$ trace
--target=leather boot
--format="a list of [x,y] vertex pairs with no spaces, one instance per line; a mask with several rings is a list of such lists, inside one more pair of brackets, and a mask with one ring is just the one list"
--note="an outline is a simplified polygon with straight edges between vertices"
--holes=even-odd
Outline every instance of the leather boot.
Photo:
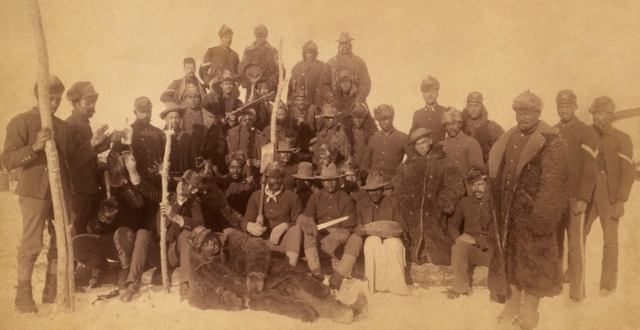
[[42,295],[42,303],[45,304],[53,303],[55,300],[57,292],[57,259],[51,259],[48,263],[44,289]]
[[30,280],[28,281],[19,281],[17,287],[15,302],[15,307],[19,312],[24,313],[37,313],[38,310],[33,299],[32,292],[32,285]]
[[340,288],[344,278],[345,277],[336,271],[334,271],[330,277],[329,279],[329,283],[330,287],[335,289],[340,290]]

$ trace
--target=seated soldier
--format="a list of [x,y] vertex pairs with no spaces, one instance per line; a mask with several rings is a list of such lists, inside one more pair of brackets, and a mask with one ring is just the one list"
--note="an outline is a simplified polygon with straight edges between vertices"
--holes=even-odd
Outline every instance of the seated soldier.
[[[408,244],[407,226],[396,199],[391,196],[384,196],[384,189],[388,182],[384,182],[382,173],[375,171],[368,176],[366,185],[362,187],[369,197],[357,202],[356,209],[357,226],[354,233],[367,238],[364,243],[365,273],[371,294],[377,291],[386,291],[402,295],[408,295],[409,291],[405,281],[405,270],[406,262],[405,245]],[[386,221],[393,221],[396,225],[389,225]],[[378,228],[371,226],[375,222]],[[366,231],[367,226],[373,229]],[[395,229],[395,233],[391,232]]]
[[[170,193],[168,197],[168,204],[160,204],[160,209],[156,217],[156,221],[148,224],[146,229],[137,230],[129,274],[126,281],[125,291],[120,295],[120,299],[127,302],[138,292],[142,275],[147,263],[157,267],[160,267],[160,248],[159,244],[160,236],[160,219],[162,215],[166,216],[169,223],[166,234],[168,247],[167,246],[168,261],[174,267],[182,266],[179,271],[181,286],[180,291],[182,299],[188,290],[189,270],[187,240],[189,231],[196,227],[204,224],[201,208],[198,200],[194,195],[200,186],[200,176],[195,172],[188,169],[181,178],[179,178],[175,193]],[[160,203],[162,199],[162,190],[151,185],[137,173],[135,158],[130,154],[125,154],[124,158],[133,186],[145,199],[145,203]]]
[[[301,205],[297,196],[293,191],[284,189],[283,182],[285,171],[284,167],[278,162],[272,162],[265,168],[266,184],[263,191],[257,191],[251,194],[241,228],[254,237],[261,237],[271,250],[286,254],[288,261],[292,266],[296,266],[300,253],[300,247],[302,243],[302,233],[300,228],[295,225],[295,220],[302,211]],[[261,198],[265,199],[263,203],[263,214],[260,214]]]
[[306,162],[300,162],[297,169],[297,173],[292,175],[296,180],[296,187],[294,191],[298,196],[300,200],[303,210],[306,206],[309,199],[314,193],[320,190],[315,186],[314,182],[315,178],[313,174],[313,164]]
[[315,321],[318,316],[328,318],[338,323],[349,323],[367,307],[366,297],[360,292],[355,303],[349,306],[344,304],[333,297],[328,287],[314,280],[303,272],[280,260],[272,260],[269,249],[262,240],[251,239],[245,234],[230,228],[221,233],[214,233],[202,227],[197,227],[189,239],[191,251],[192,277],[188,298],[189,304],[200,309],[220,309],[230,311],[242,310],[246,305],[252,310],[269,312],[287,316],[307,322]]
[[[300,137],[296,122],[293,121],[285,104],[281,102],[278,102],[279,104],[276,114],[276,141],[271,142],[276,143],[288,138],[299,142],[299,137]],[[269,124],[264,128],[263,132],[265,136],[269,139],[271,139],[271,125]]]
[[297,156],[299,149],[293,146],[294,141],[288,138],[279,141],[277,145],[277,156],[279,161],[285,168],[286,173],[285,174],[283,184],[285,189],[292,190],[292,192],[295,188],[296,180],[293,176],[298,170],[298,166],[299,160]]
[[[483,266],[488,267],[491,257],[489,252],[487,238],[488,230],[481,225],[491,222],[491,212],[488,200],[489,196],[487,192],[487,178],[482,169],[474,166],[467,173],[466,181],[470,186],[474,196],[467,196],[462,198],[457,205],[454,215],[449,219],[448,226],[449,235],[455,240],[452,250],[452,265],[454,273],[454,280],[452,288],[446,292],[449,299],[455,299],[462,295],[468,295],[471,288],[469,282],[475,266]],[[463,226],[462,235],[460,232],[461,226]]]
[[229,206],[238,213],[243,214],[246,212],[246,206],[251,195],[256,189],[256,184],[253,177],[246,166],[246,157],[243,151],[235,151],[226,155],[225,159],[229,170],[228,174],[216,178],[216,183],[223,192]]
[[[298,224],[305,234],[304,245],[308,264],[313,276],[321,275],[321,267],[317,246],[319,242],[323,254],[331,257],[334,265],[334,271],[329,280],[330,286],[339,290],[345,276],[350,275],[353,266],[362,248],[363,242],[362,238],[352,233],[356,223],[355,218],[355,204],[349,195],[339,189],[338,183],[340,176],[334,163],[322,169],[320,176],[316,176],[322,183],[324,189],[316,193],[310,198],[304,211],[298,218]],[[317,230],[317,225],[343,217],[349,217],[346,221],[340,222],[320,231]],[[308,235],[317,239],[308,239]]]
[[89,288],[95,288],[100,286],[106,273],[109,269],[108,259],[117,260],[121,266],[121,270],[118,280],[118,287],[122,292],[129,272],[136,231],[141,227],[140,212],[145,200],[126,179],[126,170],[119,153],[112,153],[107,158],[109,178],[110,190],[110,198],[106,198],[101,201],[97,211],[93,212],[86,229],[88,233],[75,236],[72,241],[75,260],[92,268],[91,278],[89,282]]
[[212,176],[205,176],[201,175],[201,185],[198,190],[197,195],[200,202],[204,221],[204,226],[216,232],[221,232],[227,228],[240,228],[240,224],[242,219],[242,215],[231,207],[228,203],[224,193],[218,186]]
[[[185,113],[185,108],[172,102],[167,102],[165,110],[160,113],[160,118],[165,121],[165,130],[172,130],[172,138],[170,156],[169,160],[170,166],[170,173],[174,176],[180,176],[188,170],[196,170],[196,160],[197,156],[196,151],[195,144],[191,136],[184,131],[180,126],[181,120]],[[166,141],[166,134],[162,136]]]
[[340,167],[340,171],[343,176],[343,183],[341,189],[351,196],[354,201],[354,203],[358,203],[359,201],[368,197],[366,191],[360,187],[359,182],[359,166],[351,161],[347,161]]

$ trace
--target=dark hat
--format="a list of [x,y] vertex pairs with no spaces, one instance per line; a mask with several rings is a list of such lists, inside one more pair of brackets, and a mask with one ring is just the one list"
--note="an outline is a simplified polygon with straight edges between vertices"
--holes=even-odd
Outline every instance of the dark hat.
[[203,96],[201,95],[200,94],[200,90],[197,85],[190,83],[188,83],[185,87],[182,96],[183,98],[189,95],[194,94],[198,95]]
[[444,124],[448,122],[453,122],[457,121],[462,122],[462,115],[460,111],[452,107],[448,107],[443,113],[442,111],[441,118],[442,124]]
[[182,106],[172,102],[166,102],[165,105],[165,110],[162,111],[159,115],[161,119],[164,119],[167,114],[174,111],[181,113],[181,117],[185,115],[184,114],[186,109]]
[[280,140],[277,145],[277,152],[297,152],[299,149],[293,146],[293,142],[292,139],[288,138],[283,138],[285,139]]
[[[64,92],[65,88],[64,84],[61,81],[58,77],[54,75],[50,75],[48,84],[49,88],[49,93],[56,93],[56,92],[60,93]],[[38,82],[36,82],[34,86],[34,94],[37,99],[38,97]]]
[[188,57],[189,58],[184,58],[183,61],[183,66],[187,64],[193,64],[195,65],[196,63],[194,58]]
[[297,173],[292,175],[294,177],[300,179],[307,180],[311,180],[315,179],[313,175],[313,164],[308,162],[300,162],[298,165]]
[[274,161],[274,162],[269,163],[266,167],[264,172],[266,176],[271,177],[283,177],[286,173],[285,167],[279,162],[278,161]]
[[314,40],[309,40],[308,42],[303,45],[303,52],[318,52],[318,49],[316,43],[312,41]]
[[410,134],[410,141],[408,145],[412,144],[416,142],[420,139],[424,137],[429,135],[431,133],[435,131],[431,130],[426,129],[428,128],[421,127],[420,127]]
[[353,40],[356,40],[353,38],[351,38],[348,32],[343,32],[345,31],[341,32],[340,37],[336,42],[343,43],[349,43]]
[[428,90],[434,89],[439,90],[440,87],[439,82],[436,77],[429,76],[428,77],[422,80],[421,87],[421,92],[424,92]]
[[467,97],[467,102],[472,102],[483,103],[483,95],[479,92],[475,91],[473,91],[469,93]]
[[351,111],[351,113],[352,117],[357,118],[361,118],[366,117],[366,116],[369,112],[369,111],[365,103],[356,103]]
[[375,190],[385,186],[389,183],[388,182],[384,182],[383,174],[379,171],[375,171],[371,173],[370,173],[366,181],[366,185],[361,187],[362,188],[366,190]]
[[202,186],[201,179],[202,179],[200,175],[196,172],[192,170],[188,170],[184,172],[184,174],[180,177],[175,179],[178,182],[186,183],[192,186],[197,188],[201,188]]
[[322,167],[321,173],[320,175],[316,175],[315,177],[316,179],[325,180],[332,180],[337,179],[344,176],[340,175],[337,170],[336,165],[332,163],[329,164],[329,165],[323,168]]
[[239,150],[226,154],[225,159],[228,166],[232,161],[239,161],[237,162],[241,164],[239,165],[245,165],[247,160],[246,156],[244,152],[240,150]]
[[233,36],[234,34],[233,30],[230,28],[225,24],[223,24],[219,30],[218,33],[219,37],[223,37],[224,36],[229,35]]
[[306,90],[302,87],[298,89],[297,89],[293,95],[294,99],[295,98],[299,97],[306,98]]
[[613,100],[609,97],[607,96],[602,96],[595,99],[589,109],[590,114],[591,113],[602,112],[614,113],[615,111],[615,104]]
[[374,116],[376,120],[380,119],[393,118],[394,116],[394,109],[392,105],[384,104],[380,105],[374,109]]
[[528,91],[521,94],[514,99],[512,107],[514,111],[523,110],[533,111],[540,112],[543,108],[543,102],[541,98],[535,94]]
[[228,81],[235,82],[235,75],[230,70],[224,69],[219,72],[219,81],[221,82]]
[[322,117],[334,117],[339,113],[333,104],[325,104],[322,109]]
[[336,81],[339,82],[344,79],[348,79],[351,81],[355,80],[353,74],[349,71],[345,70],[341,70],[343,71],[340,71],[337,77]]
[[99,94],[95,92],[94,86],[89,82],[80,81],[73,84],[67,92],[66,96],[68,100],[72,102],[76,102],[82,99],[97,98]]
[[257,115],[255,109],[249,108],[242,111],[242,112],[238,114],[238,120],[240,121],[245,117],[251,117],[255,122],[257,118]]
[[141,112],[148,111],[152,110],[152,104],[149,98],[148,97],[142,96],[143,97],[138,97],[134,102],[134,109]]
[[466,182],[471,185],[472,184],[480,180],[485,180],[486,182],[487,177],[483,169],[474,165],[474,166],[471,167],[467,173],[466,178]]
[[261,24],[259,26],[255,28],[254,32],[254,36],[257,37],[266,37],[268,36],[268,32],[267,27]]
[[576,104],[577,100],[577,97],[573,91],[569,90],[562,90],[557,94],[556,99],[556,103],[559,104]]

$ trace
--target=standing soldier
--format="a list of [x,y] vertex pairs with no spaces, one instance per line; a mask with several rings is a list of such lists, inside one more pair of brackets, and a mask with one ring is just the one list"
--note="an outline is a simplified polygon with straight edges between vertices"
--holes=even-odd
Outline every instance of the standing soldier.
[[604,242],[602,268],[600,288],[606,294],[614,293],[617,286],[618,260],[618,232],[619,220],[624,214],[624,204],[628,199],[634,179],[633,158],[633,148],[631,138],[626,134],[610,126],[614,116],[615,105],[612,99],[606,96],[595,98],[589,110],[593,118],[593,127],[595,128],[598,148],[596,155],[597,170],[595,188],[591,202],[587,208],[587,222],[585,226],[585,236],[588,235],[596,217],[599,217],[603,230]]
[[334,90],[335,103],[337,110],[345,115],[350,115],[352,108],[356,105],[358,97],[358,89],[353,82],[354,78],[352,73],[348,71],[344,70],[338,74],[337,79],[337,88],[338,89]]
[[[50,237],[49,250],[47,254],[48,263],[46,273],[46,280],[42,297],[42,303],[53,303],[56,297],[57,281],[57,254],[56,235],[52,221],[54,214],[49,183],[47,157],[44,150],[46,142],[50,140],[56,145],[59,152],[59,164],[63,191],[66,197],[69,193],[69,169],[66,164],[71,152],[79,152],[73,149],[68,124],[54,115],[60,104],[65,87],[57,77],[52,75],[49,79],[49,101],[53,124],[53,128],[42,128],[39,110],[37,107],[16,116],[8,123],[1,165],[8,171],[21,168],[17,186],[15,192],[19,197],[18,202],[22,213],[23,229],[17,256],[17,275],[18,283],[14,307],[21,313],[38,313],[32,293],[32,276],[34,265],[43,247],[43,231],[46,225]],[[34,88],[34,94],[38,99],[37,83]]]
[[583,243],[585,218],[584,213],[589,202],[595,185],[596,170],[597,166],[595,157],[597,146],[595,133],[593,129],[578,119],[575,115],[577,109],[576,96],[571,90],[562,90],[557,95],[556,99],[557,111],[561,121],[555,127],[559,129],[560,134],[567,143],[568,155],[570,160],[569,167],[569,191],[571,214],[566,230],[568,237],[568,257],[569,267],[565,276],[565,281],[570,281],[570,297],[572,301],[578,302],[585,297],[584,286],[584,247]]
[[246,98],[249,99],[251,92],[251,85],[248,78],[245,75],[245,68],[250,64],[256,64],[260,67],[262,75],[261,78],[265,80],[269,88],[269,92],[277,90],[279,79],[279,52],[275,48],[271,46],[267,40],[268,34],[267,28],[261,24],[254,31],[254,35],[256,39],[252,44],[245,49],[243,56],[238,68],[238,81],[247,90]]
[[338,54],[329,60],[326,65],[322,76],[322,86],[330,90],[338,90],[338,76],[341,72],[346,70],[353,75],[353,81],[359,92],[357,99],[358,102],[366,103],[366,99],[370,93],[371,87],[371,81],[366,63],[358,56],[353,54],[351,41],[355,39],[350,37],[349,32],[341,32],[338,42]]
[[462,113],[462,131],[467,135],[477,140],[482,148],[483,158],[485,164],[488,160],[488,157],[490,150],[493,145],[504,133],[504,129],[497,123],[488,119],[488,113],[483,103],[483,97],[481,93],[477,92],[470,92],[467,97],[467,106]]
[[219,46],[209,48],[205,53],[202,65],[199,71],[200,76],[206,85],[219,92],[217,85],[218,86],[221,68],[226,68],[232,71],[235,76],[238,72],[238,67],[240,62],[238,53],[237,53],[230,48],[233,38],[234,32],[227,26],[223,24],[218,32],[221,42]]
[[242,151],[246,159],[247,164],[250,169],[248,173],[255,178],[259,178],[259,172],[262,146],[268,143],[268,138],[260,131],[254,128],[254,123],[256,119],[256,112],[252,109],[247,109],[239,116],[240,125],[229,130],[228,135],[226,139],[229,152]]
[[516,113],[517,126],[509,130],[496,142],[491,150],[488,163],[491,198],[495,208],[495,219],[491,223],[490,235],[493,253],[490,265],[488,281],[489,288],[493,293],[507,297],[504,309],[498,317],[499,322],[512,322],[519,316],[521,329],[534,329],[539,321],[538,306],[542,297],[559,295],[562,289],[562,272],[560,260],[562,256],[562,239],[558,235],[569,210],[568,185],[568,158],[565,144],[557,130],[539,119],[543,107],[542,100],[536,95],[527,91],[515,98],[512,106]]
[[366,149],[369,143],[370,138],[378,131],[378,129],[366,105],[362,103],[358,103],[351,112],[353,123],[352,129],[354,140],[354,161],[357,165],[361,165],[363,160]]
[[[165,110],[160,113],[160,118],[165,121],[165,130],[172,130],[171,139],[171,151],[169,157],[170,169],[171,175],[176,177],[180,176],[188,170],[196,170],[196,150],[192,137],[179,127],[186,110],[184,107],[172,102],[167,102]],[[163,138],[166,144],[166,135],[163,134]]]
[[458,167],[461,173],[467,173],[472,166],[480,168],[484,167],[484,163],[481,148],[478,142],[461,131],[461,123],[462,119],[460,111],[450,107],[443,113],[442,122],[447,132],[446,138],[439,143],[443,148],[447,155]]
[[[321,104],[321,100],[319,90],[321,86],[321,77],[326,65],[325,63],[317,59],[318,51],[317,45],[310,39],[308,42],[304,44],[302,51],[303,60],[297,63],[293,68],[291,72],[291,76],[287,95],[292,96],[297,90],[302,90],[306,92],[305,98],[306,104],[318,106]],[[290,96],[290,101],[294,101]]]
[[196,70],[196,61],[192,58],[185,58],[183,61],[183,66],[185,74],[184,78],[178,79],[173,81],[161,95],[160,98],[161,102],[165,103],[169,101],[179,104],[183,101],[185,94],[185,90],[190,83],[195,86],[201,96],[205,95],[205,87],[198,79],[195,74]]
[[216,120],[216,117],[201,106],[202,96],[201,91],[196,84],[188,84],[183,92],[182,103],[186,108],[184,116],[180,123],[180,129],[192,137],[197,156],[199,156],[208,130]]
[[423,127],[432,132],[430,135],[435,145],[445,138],[446,131],[441,121],[442,115],[446,110],[447,108],[440,105],[437,102],[438,95],[440,86],[438,81],[435,77],[429,76],[421,82],[421,91],[426,104],[424,108],[419,109],[414,112],[410,133],[421,127]]
[[[71,116],[66,119],[71,137],[71,142],[75,151],[72,156],[74,159],[71,163],[71,186],[72,196],[71,218],[75,231],[79,234],[86,233],[86,226],[89,221],[91,208],[94,202],[94,197],[98,190],[97,180],[98,154],[109,149],[111,138],[104,135],[109,126],[103,125],[93,132],[88,120],[93,116],[98,96],[91,82],[75,82],[67,92],[67,99],[72,102],[73,110]],[[114,140],[119,140],[122,135],[120,131],[114,131]]]

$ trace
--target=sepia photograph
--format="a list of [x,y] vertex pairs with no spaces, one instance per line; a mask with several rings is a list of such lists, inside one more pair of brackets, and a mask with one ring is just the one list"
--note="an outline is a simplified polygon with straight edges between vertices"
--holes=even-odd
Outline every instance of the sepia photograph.
[[378,0],[150,1],[0,0],[0,10],[0,228],[0,328],[13,329],[241,329],[640,329],[640,193],[640,2],[629,0],[599,1],[501,0]]

